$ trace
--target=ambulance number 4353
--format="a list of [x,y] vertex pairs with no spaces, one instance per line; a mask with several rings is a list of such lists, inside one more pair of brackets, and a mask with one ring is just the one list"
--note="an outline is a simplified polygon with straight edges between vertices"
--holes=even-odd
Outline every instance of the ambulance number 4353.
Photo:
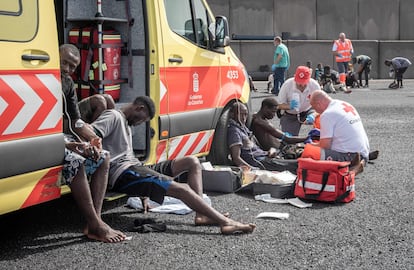
[[238,79],[239,75],[238,76],[238,71],[236,70],[229,70],[227,73],[227,78],[230,79]]

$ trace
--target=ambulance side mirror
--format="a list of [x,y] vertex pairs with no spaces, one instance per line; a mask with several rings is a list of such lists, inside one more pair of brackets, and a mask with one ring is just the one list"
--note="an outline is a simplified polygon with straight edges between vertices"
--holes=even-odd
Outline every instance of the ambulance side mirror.
[[215,47],[218,48],[223,48],[227,46],[229,46],[230,42],[229,31],[227,18],[223,16],[218,16],[216,17],[215,28]]

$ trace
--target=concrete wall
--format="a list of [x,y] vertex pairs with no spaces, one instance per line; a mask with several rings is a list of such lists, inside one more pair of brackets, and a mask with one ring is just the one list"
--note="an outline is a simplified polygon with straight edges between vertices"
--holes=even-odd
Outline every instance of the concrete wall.
[[290,32],[291,39],[329,40],[337,37],[339,32],[344,32],[353,40],[414,40],[414,30],[412,26],[414,22],[414,1],[410,0],[285,0],[207,0],[216,15],[225,15],[229,20],[231,33],[238,35],[279,35],[283,32]]
[[[382,79],[389,78],[388,71],[388,67],[384,65],[384,60],[399,56],[403,56],[413,60],[414,41],[388,41],[366,40],[357,40],[352,42],[355,49],[355,55],[363,54],[368,55],[372,58],[373,62],[372,66],[371,77],[375,79],[382,78]],[[291,67],[288,72],[288,76],[291,76],[298,65],[305,65],[307,61],[311,61],[313,67],[316,67],[317,63],[321,63],[324,65],[329,65],[337,70],[337,68],[331,51],[332,47],[332,40],[288,40],[284,42],[288,47],[291,57]],[[248,72],[255,80],[263,80],[267,78],[269,71],[264,71],[263,66],[267,65],[270,69],[273,59],[274,47],[272,41],[265,41],[261,40],[255,41],[232,41],[231,46],[235,52],[240,58],[245,65]],[[414,78],[414,67],[408,69],[404,76],[407,78]]]
[[[335,66],[331,52],[332,40],[337,39],[339,32],[344,32],[353,42],[356,54],[366,54],[373,58],[373,69],[371,73],[372,78],[388,78],[388,69],[383,63],[385,59],[397,56],[405,56],[414,62],[414,1],[410,0],[268,0],[208,0],[211,8],[216,15],[225,15],[229,20],[230,33],[244,37],[249,36],[251,40],[233,40],[231,44],[236,53],[245,64],[249,73],[262,77],[266,75],[259,69],[265,65],[271,66],[274,48],[271,40],[253,40],[270,38],[275,35],[280,35],[289,38],[285,42],[290,50],[292,62],[291,71],[298,65],[310,60],[315,67],[318,62]],[[406,78],[414,78],[414,66],[406,72]]]

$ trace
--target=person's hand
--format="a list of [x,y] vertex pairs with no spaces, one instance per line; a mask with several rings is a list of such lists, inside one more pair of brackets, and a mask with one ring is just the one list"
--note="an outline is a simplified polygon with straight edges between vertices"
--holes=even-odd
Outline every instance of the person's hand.
[[310,114],[306,116],[306,124],[309,124],[310,125],[314,123],[315,119],[315,115],[314,114]]
[[97,147],[98,150],[102,150],[102,139],[98,137],[91,139],[90,144],[93,146]]
[[277,67],[276,64],[272,64],[272,67],[271,68],[273,73],[275,71]]
[[293,110],[297,109],[299,105],[298,101],[294,99],[290,101],[290,109]]
[[268,152],[268,157],[272,157],[271,158],[276,156],[277,154],[277,150],[275,148],[271,147]]
[[66,147],[71,150],[86,158],[89,158],[94,160],[98,160],[100,157],[100,153],[99,149],[95,146],[91,145],[90,143],[84,142],[72,142],[66,144]]
[[340,58],[344,57],[341,55],[343,54],[338,53],[337,56]]

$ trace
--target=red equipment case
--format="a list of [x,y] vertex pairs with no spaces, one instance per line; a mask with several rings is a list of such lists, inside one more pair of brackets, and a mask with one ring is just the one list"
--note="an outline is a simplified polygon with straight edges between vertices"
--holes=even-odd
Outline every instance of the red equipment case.
[[[111,95],[115,101],[119,100],[120,94],[120,72],[121,50],[123,46],[120,34],[114,30],[103,30],[102,45],[98,45],[98,32],[96,28],[92,27],[87,27],[83,28],[73,28],[69,33],[69,42],[75,45],[80,49],[81,55],[81,62],[77,72],[74,75],[74,79],[78,95],[81,99],[92,95],[98,93],[99,84],[102,83],[104,87],[104,92]],[[99,46],[102,47],[102,63],[101,67],[103,71],[103,80],[99,81],[99,59],[98,50]]]

